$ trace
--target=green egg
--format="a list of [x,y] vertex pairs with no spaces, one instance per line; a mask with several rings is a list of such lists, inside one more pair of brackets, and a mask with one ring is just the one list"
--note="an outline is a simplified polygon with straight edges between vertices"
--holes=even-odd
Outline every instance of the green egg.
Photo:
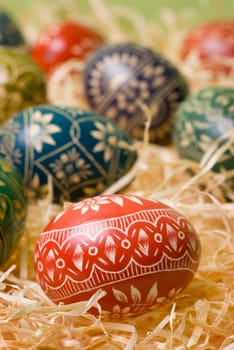
[[12,167],[4,158],[0,158],[0,266],[4,265],[15,251],[18,245],[20,239],[24,231],[26,221],[27,203],[25,193],[25,189],[18,173]]
[[7,47],[2,45],[0,48],[0,125],[12,116],[23,109],[30,106],[46,102],[46,80],[41,70],[35,62],[34,62],[26,51],[22,49],[14,47]]
[[[173,140],[180,157],[189,159],[198,162],[200,162],[205,153],[213,147],[216,141],[218,147],[216,151],[228,141],[230,142],[225,152],[220,152],[220,156],[211,169],[216,172],[229,171],[234,171],[234,89],[227,87],[215,87],[209,87],[202,89],[186,98],[179,107],[175,117],[173,129]],[[231,182],[234,188],[234,177],[231,177]]]

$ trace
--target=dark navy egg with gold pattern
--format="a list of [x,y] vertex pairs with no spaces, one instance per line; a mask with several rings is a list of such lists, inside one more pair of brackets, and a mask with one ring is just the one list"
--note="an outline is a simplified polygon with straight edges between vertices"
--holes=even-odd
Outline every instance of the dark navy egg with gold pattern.
[[17,47],[19,46],[23,46],[25,43],[25,39],[24,41],[23,35],[15,22],[11,17],[5,10],[1,9],[0,10],[0,45],[13,46]]
[[[191,95],[181,104],[176,114],[173,129],[173,138],[176,149],[181,157],[193,160],[199,162],[207,151],[213,147],[215,152],[229,140],[229,144],[225,152],[221,152],[214,165],[213,170],[220,172],[223,171],[234,171],[234,89],[227,87],[215,86],[217,87],[209,87],[202,89]],[[234,176],[232,180],[234,187]]]
[[26,195],[25,189],[21,178],[17,171],[7,162],[4,158],[0,157],[0,266],[7,262],[10,257],[14,252],[24,231],[25,224],[26,220],[27,204]]
[[42,198],[48,193],[48,185],[53,191],[53,202],[74,201],[93,195],[99,194],[130,170],[136,160],[137,155],[129,136],[115,124],[104,117],[76,108],[66,108],[48,105],[39,105],[24,110],[6,122],[0,130],[0,154],[6,157],[19,171],[29,191],[29,197]]
[[172,117],[179,103],[184,99],[188,92],[188,87],[186,82],[176,67],[167,60],[152,50],[133,43],[125,43],[105,46],[95,51],[88,60],[84,72],[84,79],[85,93],[89,104],[94,111],[103,115],[109,119],[116,121],[128,134],[137,139],[142,139],[144,133],[146,118],[144,104],[148,109],[152,118],[149,133],[150,141],[157,143],[163,143],[167,142],[171,135],[172,123]]

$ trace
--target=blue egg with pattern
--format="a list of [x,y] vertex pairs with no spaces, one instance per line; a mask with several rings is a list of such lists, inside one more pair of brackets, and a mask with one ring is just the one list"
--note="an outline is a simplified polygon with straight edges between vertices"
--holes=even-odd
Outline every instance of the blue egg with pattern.
[[87,61],[84,71],[84,79],[85,95],[90,106],[95,112],[100,114],[111,120],[113,120],[131,136],[137,139],[142,139],[144,134],[146,120],[145,105],[150,113],[151,123],[149,131],[149,138],[151,142],[158,143],[166,143],[171,139],[172,123],[172,119],[179,103],[185,98],[188,93],[188,87],[187,83],[182,75],[176,67],[166,59],[151,49],[132,43],[124,43],[108,45],[100,48],[93,53]]
[[65,201],[74,201],[100,193],[129,171],[137,159],[137,155],[132,139],[120,128],[113,122],[91,112],[72,107],[67,108],[49,105],[37,105],[24,110],[4,123],[0,130],[0,155],[4,156],[19,171],[28,190],[28,198],[44,198],[48,191],[53,192],[53,202],[58,203]]
[[15,22],[7,12],[2,9],[0,9],[0,45],[17,47],[25,45],[25,41],[23,35]]

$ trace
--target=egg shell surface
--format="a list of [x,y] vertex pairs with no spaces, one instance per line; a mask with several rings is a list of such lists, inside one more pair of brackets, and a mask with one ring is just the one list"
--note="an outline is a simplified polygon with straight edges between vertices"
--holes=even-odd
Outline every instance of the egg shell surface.
[[21,110],[35,104],[46,103],[46,82],[43,74],[39,67],[34,62],[23,49],[3,46],[0,46],[0,63],[1,69],[0,92],[0,125],[5,121]]
[[117,44],[107,45],[96,50],[87,61],[84,71],[84,88],[86,97],[89,104],[94,111],[103,115],[110,119],[115,121],[131,136],[138,139],[142,139],[144,132],[147,118],[143,106],[147,106],[151,116],[149,135],[150,141],[158,143],[167,143],[171,135],[171,119],[179,103],[184,99],[188,92],[188,85],[176,67],[163,57],[152,50],[142,46],[132,43]]
[[130,194],[113,194],[93,197],[72,204],[50,221],[41,234],[37,243],[35,251],[35,269],[37,278],[42,288],[49,298],[55,302],[71,303],[89,299],[97,290],[102,289],[107,293],[100,301],[104,318],[119,318],[137,315],[150,310],[175,296],[183,290],[193,278],[200,262],[201,248],[199,238],[194,229],[185,217],[163,203],[146,199]]
[[[202,89],[188,97],[185,101],[182,102],[175,116],[173,132],[173,140],[180,157],[190,159],[197,162],[201,160],[206,151],[221,137],[223,137],[223,142],[219,142],[221,147],[229,138],[222,136],[234,129],[234,89],[220,86],[221,87],[209,87]],[[234,171],[234,155],[233,151],[234,145],[233,137],[229,137],[232,141],[229,147],[217,161],[213,167],[213,171],[222,171],[222,169]],[[233,179],[233,186],[234,184],[234,177]]]
[[233,70],[234,48],[234,20],[213,20],[201,24],[191,29],[184,38],[181,49],[181,59],[187,59],[191,54],[196,54],[201,61],[203,67],[207,69],[215,75],[218,73],[230,74]]
[[0,45],[3,45],[16,47],[23,46],[25,43],[23,36],[20,29],[15,22],[11,17],[5,10],[1,9],[0,10]]
[[118,126],[105,118],[88,111],[75,108],[65,108],[49,105],[39,105],[24,110],[6,122],[0,129],[0,154],[8,159],[20,173],[28,189],[30,197],[41,198],[48,192],[48,184],[52,182],[53,202],[74,201],[100,193],[131,169],[137,158],[137,153],[132,147],[134,142]]
[[25,226],[27,210],[27,205],[26,192],[21,178],[18,173],[5,159],[1,157],[0,160],[0,266],[4,265],[8,260],[14,252],[22,235]]
[[85,61],[88,55],[103,43],[104,40],[100,34],[90,27],[84,24],[74,21],[62,21],[58,23],[50,25],[41,32],[38,38],[31,48],[30,53],[32,57],[39,65],[46,74],[50,74],[56,67],[70,59],[75,58]]

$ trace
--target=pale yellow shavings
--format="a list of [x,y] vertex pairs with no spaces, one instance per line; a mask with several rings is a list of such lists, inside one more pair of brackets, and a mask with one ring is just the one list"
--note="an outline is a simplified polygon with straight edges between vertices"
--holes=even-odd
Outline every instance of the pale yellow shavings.
[[[88,306],[87,302],[64,306],[55,306],[43,293],[35,280],[33,268],[33,254],[36,241],[43,227],[54,214],[58,212],[63,208],[51,204],[49,200],[30,204],[28,220],[26,230],[26,236],[30,235],[30,244],[25,245],[25,236],[18,252],[12,259],[10,263],[16,263],[15,271],[12,266],[0,279],[1,292],[0,297],[0,326],[1,340],[6,349],[74,349],[78,347],[82,349],[135,349],[139,350],[152,349],[224,349],[233,343],[234,283],[234,204],[221,201],[211,194],[199,189],[203,181],[216,182],[216,174],[211,173],[206,177],[202,178],[198,176],[197,182],[191,183],[192,176],[186,173],[186,169],[192,168],[198,174],[201,170],[198,165],[176,158],[173,150],[159,146],[145,145],[141,149],[140,154],[140,170],[136,172],[134,180],[129,184],[127,191],[143,195],[149,198],[162,200],[181,212],[192,222],[200,236],[202,247],[202,257],[199,269],[193,281],[182,294],[177,296],[172,302],[157,308],[153,311],[137,317],[117,322],[106,322],[92,316],[87,312]],[[27,263],[23,263],[24,269],[20,268],[21,254],[28,257]],[[92,302],[97,303],[102,294],[97,294]],[[179,192],[182,185],[185,189]],[[21,273],[27,278],[22,278]]]
[[[182,294],[176,296],[171,302],[161,306],[146,314],[123,321],[109,323],[89,314],[89,307],[94,304],[100,312],[98,302],[103,295],[101,290],[89,301],[66,306],[53,304],[45,295],[35,280],[33,261],[35,245],[40,234],[52,216],[61,211],[62,207],[51,203],[51,192],[45,199],[30,203],[26,228],[19,247],[0,274],[0,346],[2,350],[19,350],[26,349],[46,350],[87,349],[110,350],[121,349],[132,350],[234,350],[234,203],[226,201],[225,193],[234,199],[234,194],[226,180],[234,174],[223,170],[220,174],[212,173],[211,168],[229,145],[225,143],[221,149],[217,150],[219,140],[212,145],[199,164],[186,160],[179,159],[173,147],[156,146],[148,143],[148,128],[150,124],[150,117],[145,109],[146,119],[146,130],[144,140],[134,145],[139,154],[139,159],[131,171],[105,192],[111,193],[122,190],[165,202],[184,214],[197,230],[202,244],[202,257],[198,271],[193,281]],[[132,39],[162,52],[179,66],[189,82],[192,91],[208,85],[220,84],[233,87],[233,76],[227,77],[221,76],[214,79],[202,67],[197,57],[191,56],[183,65],[178,56],[179,46],[186,31],[186,26],[193,13],[186,10],[180,16],[165,8],[162,13],[162,26],[154,21],[148,21],[134,9],[121,5],[107,6],[107,2],[91,0],[89,14],[85,14],[80,11],[79,2],[58,0],[50,3],[41,0],[25,14],[22,23],[27,39],[32,43],[42,27],[60,18],[80,18],[99,29],[106,37],[107,42]],[[63,102],[78,103],[66,92]],[[79,75],[67,82],[69,87],[74,89],[74,84]],[[55,80],[64,77],[62,70]],[[129,24],[127,29],[121,25],[123,21]],[[57,99],[59,95],[51,97]]]

